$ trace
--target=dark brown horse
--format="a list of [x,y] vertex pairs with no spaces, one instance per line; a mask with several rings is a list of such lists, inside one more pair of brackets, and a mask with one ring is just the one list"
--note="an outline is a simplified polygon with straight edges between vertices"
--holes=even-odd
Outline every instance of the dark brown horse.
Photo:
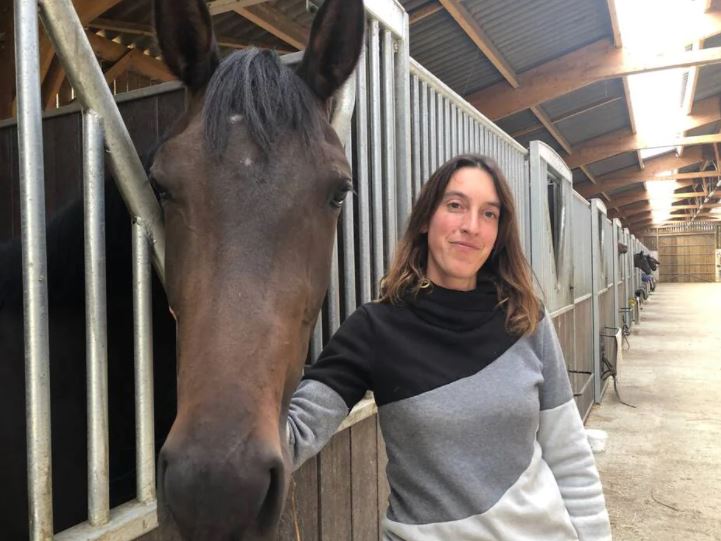
[[[284,66],[272,52],[255,50],[239,51],[220,62],[207,8],[203,0],[155,0],[156,27],[165,62],[190,90],[187,110],[157,149],[149,173],[163,210],[166,236],[166,305],[161,292],[156,294],[156,388],[159,441],[163,441],[175,410],[175,389],[162,388],[175,367],[173,352],[177,346],[177,414],[159,456],[158,483],[162,521],[174,524],[185,539],[272,539],[289,481],[285,428],[288,404],[300,376],[312,330],[327,288],[334,235],[342,200],[352,186],[350,168],[328,116],[330,98],[353,71],[363,43],[364,13],[362,0],[327,0],[317,15],[303,61],[296,72]],[[69,236],[83,235],[78,206],[49,226],[48,246],[55,507],[56,531],[83,520],[85,505],[85,439],[84,354],[81,251],[71,258]],[[22,311],[18,245],[0,247],[0,480],[5,502],[0,508],[0,538],[23,539],[27,530],[24,447]],[[108,290],[111,482],[113,504],[131,497],[133,488],[132,453],[133,443],[132,402],[120,399],[132,395],[129,288],[127,216],[110,195],[107,218],[121,225],[116,229],[108,222]],[[167,316],[168,304],[176,320],[176,330]]]
[[156,154],[150,171],[163,203],[166,237],[166,288],[169,304],[177,322],[178,414],[160,455],[158,481],[162,501],[187,539],[262,539],[272,532],[281,512],[289,480],[285,427],[289,401],[299,379],[313,326],[327,290],[334,235],[342,200],[352,187],[351,172],[340,141],[328,121],[328,102],[356,66],[363,42],[364,14],[362,0],[328,0],[317,14],[302,64],[297,73],[283,66],[272,52],[252,50],[236,53],[219,64],[209,13],[203,0],[156,0],[156,27],[165,62],[188,87],[192,95],[187,112]]

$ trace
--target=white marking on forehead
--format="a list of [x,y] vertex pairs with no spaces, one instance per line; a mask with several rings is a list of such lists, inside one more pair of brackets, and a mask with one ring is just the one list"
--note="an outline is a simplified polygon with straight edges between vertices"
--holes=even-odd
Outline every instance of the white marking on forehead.
[[252,165],[253,163],[253,161],[248,157],[247,157],[243,160],[243,164],[248,167]]
[[241,122],[243,119],[244,118],[243,115],[239,114],[235,114],[231,116],[230,117],[230,122],[235,123]]

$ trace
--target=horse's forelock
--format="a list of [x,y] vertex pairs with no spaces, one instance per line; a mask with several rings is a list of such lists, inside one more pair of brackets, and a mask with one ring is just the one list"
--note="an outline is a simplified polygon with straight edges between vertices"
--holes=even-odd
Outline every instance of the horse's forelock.
[[243,117],[250,135],[264,153],[268,155],[274,142],[283,132],[292,131],[298,133],[306,143],[319,134],[321,129],[317,99],[303,81],[289,68],[282,63],[273,51],[251,48],[233,53],[222,62],[213,75],[208,85],[203,110],[204,136],[207,151],[215,157],[222,155],[228,144],[231,117]]

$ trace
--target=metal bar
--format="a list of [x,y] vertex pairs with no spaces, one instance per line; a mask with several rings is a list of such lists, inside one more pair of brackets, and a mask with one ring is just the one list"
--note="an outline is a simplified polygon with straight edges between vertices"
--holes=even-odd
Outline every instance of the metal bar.
[[427,179],[434,173],[438,166],[438,146],[437,113],[437,94],[433,90],[429,88],[429,117],[430,121],[429,140],[430,157],[429,172]]
[[83,201],[84,207],[85,241],[84,257],[85,261],[86,342],[88,442],[88,520],[91,525],[104,525],[109,519],[109,496],[108,399],[106,276],[105,244],[104,143],[103,129],[100,117],[92,111],[87,111],[83,113],[84,185]]
[[428,88],[426,83],[422,81],[420,82],[421,89],[421,140],[422,161],[421,174],[421,187],[428,178],[430,174],[430,146],[429,133],[430,119],[428,95]]
[[142,535],[158,527],[157,508],[157,503],[154,501],[146,503],[132,501],[116,507],[110,511],[110,521],[101,526],[94,526],[87,522],[74,526],[54,536],[54,541],[115,541],[139,538]]
[[452,148],[451,143],[452,138],[451,123],[451,101],[446,98],[443,99],[444,105],[443,109],[444,113],[444,151],[443,164],[452,157]]
[[22,263],[23,267],[23,304],[25,359],[26,415],[28,497],[30,536],[31,541],[51,540],[53,534],[50,405],[48,307],[45,219],[44,172],[39,69],[37,6],[35,0],[15,0],[15,48],[21,212]]
[[410,149],[412,154],[413,172],[413,190],[416,195],[420,192],[421,180],[421,174],[422,150],[420,129],[421,119],[421,104],[419,95],[420,91],[418,78],[414,76],[412,79],[411,91],[412,89],[412,143]]
[[383,249],[384,242],[383,219],[383,151],[381,108],[381,96],[380,35],[380,29],[378,21],[372,19],[369,37],[369,58],[370,82],[371,120],[370,138],[372,181],[372,220],[373,278],[372,282],[374,295],[378,292],[379,282],[383,275],[384,270]]
[[457,116],[458,110],[452,102],[449,106],[450,108],[450,157],[458,155],[458,143],[459,145],[458,136],[458,120]]
[[371,251],[370,210],[371,206],[370,183],[370,176],[368,160],[368,120],[367,57],[365,46],[361,53],[357,70],[356,133],[356,167],[355,176],[357,183],[359,218],[358,228],[360,268],[359,278],[360,282],[360,302],[365,303],[371,300],[372,292]]
[[383,132],[384,208],[385,219],[384,242],[385,268],[389,267],[396,240],[398,236],[397,223],[397,207],[398,201],[397,186],[401,180],[397,177],[396,161],[397,145],[397,135],[395,129],[395,92],[394,43],[392,33],[383,27],[381,34],[382,42],[383,98],[382,102],[383,110]]
[[340,289],[339,264],[339,245],[339,239],[337,233],[334,235],[333,248],[331,259],[331,267],[329,288],[327,293],[328,307],[328,312],[329,332],[331,337],[340,326],[340,301],[339,297]]
[[394,66],[395,80],[395,116],[396,122],[395,149],[394,158],[396,162],[396,194],[397,198],[395,226],[396,240],[402,236],[412,205],[411,150],[410,78],[410,61],[409,44],[410,40],[408,15],[403,9],[403,37],[394,43],[397,47]]
[[311,363],[315,362],[320,354],[322,350],[323,346],[323,335],[322,331],[323,323],[323,316],[322,311],[318,315],[313,331],[311,342]]
[[134,338],[135,380],[136,452],[136,463],[137,471],[136,478],[137,500],[143,503],[147,503],[155,499],[155,453],[154,430],[153,373],[152,305],[150,255],[149,243],[144,228],[134,220],[132,226]]
[[160,278],[164,282],[164,263],[165,245],[161,210],[148,181],[143,167],[89,42],[71,0],[39,0],[42,21],[55,50],[60,58],[71,85],[86,107],[92,109],[103,118],[106,141],[110,156],[110,164],[120,192],[136,222],[140,225],[153,246],[153,262]]
[[[357,305],[355,285],[356,283],[355,252],[354,241],[355,237],[354,232],[354,202],[353,198],[350,193],[342,211],[343,245],[343,320],[347,317],[354,311]],[[353,140],[350,127],[349,128],[347,137],[346,152],[348,163],[353,164]]]

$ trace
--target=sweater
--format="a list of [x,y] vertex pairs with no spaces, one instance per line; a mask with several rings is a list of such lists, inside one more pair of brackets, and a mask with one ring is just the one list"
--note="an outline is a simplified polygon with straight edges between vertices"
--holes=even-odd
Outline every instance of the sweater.
[[380,426],[388,454],[387,477],[390,487],[389,505],[382,527],[385,541],[483,540],[542,541],[611,540],[610,525],[597,469],[572,392],[561,349],[551,319],[546,313],[533,334],[520,337],[505,332],[505,311],[497,305],[495,286],[490,279],[480,279],[477,289],[466,293],[435,286],[400,304],[366,303],[348,317],[304,377],[291,400],[287,427],[289,447],[294,469],[321,450],[356,403],[370,390],[374,391]]

